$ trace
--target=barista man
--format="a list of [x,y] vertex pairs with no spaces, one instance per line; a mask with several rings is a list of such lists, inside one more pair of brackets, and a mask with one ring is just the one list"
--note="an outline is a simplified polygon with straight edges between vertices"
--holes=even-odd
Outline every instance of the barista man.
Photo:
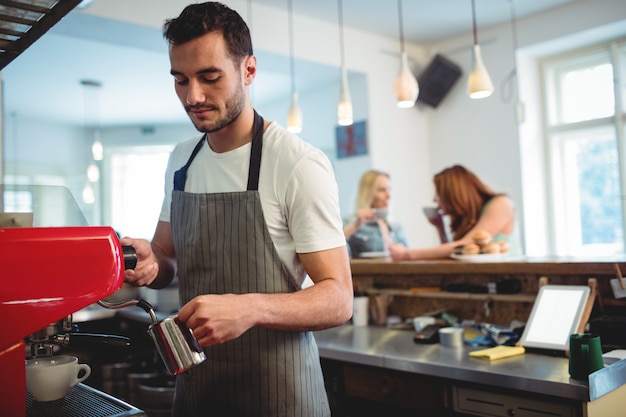
[[[178,97],[201,136],[179,144],[171,154],[166,173],[165,198],[152,243],[140,239],[122,238],[122,244],[135,246],[139,261],[134,271],[126,271],[126,280],[134,285],[162,288],[178,275],[181,306],[178,317],[186,323],[205,350],[207,361],[177,377],[173,412],[175,416],[330,416],[317,347],[311,331],[344,324],[351,316],[353,290],[338,201],[338,189],[328,157],[276,123],[264,121],[250,105],[248,88],[257,74],[248,27],[237,13],[220,3],[210,2],[187,6],[178,17],[165,22],[164,35],[168,41],[171,69]],[[306,273],[315,284],[305,289],[301,287]]]

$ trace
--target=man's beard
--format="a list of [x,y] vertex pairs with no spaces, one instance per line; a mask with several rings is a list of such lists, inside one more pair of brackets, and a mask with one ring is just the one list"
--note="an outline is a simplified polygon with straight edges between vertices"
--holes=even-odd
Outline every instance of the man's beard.
[[[226,115],[207,125],[207,121],[195,121],[191,119],[196,129],[201,132],[206,133],[212,133],[220,130],[229,125],[237,119],[243,110],[245,103],[244,87],[240,84],[233,95],[226,101],[225,106]],[[186,110],[189,111],[188,107]]]

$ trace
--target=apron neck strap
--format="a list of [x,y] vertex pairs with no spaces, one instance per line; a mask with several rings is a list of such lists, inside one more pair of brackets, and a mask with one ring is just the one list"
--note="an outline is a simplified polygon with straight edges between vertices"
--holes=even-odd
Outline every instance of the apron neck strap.
[[255,110],[254,112],[253,133],[249,169],[247,189],[249,191],[254,191],[258,190],[259,174],[260,170],[261,156],[263,140],[264,120]]
[[[258,190],[259,177],[261,157],[263,137],[264,119],[254,110],[253,132],[248,179],[247,190]],[[183,191],[186,183],[187,173],[189,167],[207,139],[206,133],[196,145],[191,155],[186,164],[174,173],[174,190]]]

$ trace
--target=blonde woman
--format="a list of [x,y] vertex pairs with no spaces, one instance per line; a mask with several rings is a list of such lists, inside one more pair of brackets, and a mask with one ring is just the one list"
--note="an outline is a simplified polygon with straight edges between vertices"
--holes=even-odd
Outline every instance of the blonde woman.
[[352,257],[364,257],[372,254],[377,255],[386,254],[390,245],[394,243],[400,243],[406,246],[406,238],[400,225],[390,223],[388,219],[390,195],[390,175],[384,172],[375,170],[369,170],[362,175],[359,185],[355,212],[348,218],[344,220],[344,232]]

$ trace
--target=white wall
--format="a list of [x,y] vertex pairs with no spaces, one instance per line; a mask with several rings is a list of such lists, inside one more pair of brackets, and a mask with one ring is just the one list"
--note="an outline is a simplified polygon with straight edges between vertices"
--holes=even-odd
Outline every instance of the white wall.
[[[368,97],[357,103],[367,116],[370,155],[366,158],[335,161],[342,194],[342,207],[352,203],[358,177],[368,163],[391,174],[393,187],[392,210],[394,218],[404,223],[411,246],[436,245],[438,237],[421,212],[421,207],[432,203],[433,194],[432,175],[447,166],[457,163],[464,164],[497,190],[510,193],[521,211],[538,200],[533,193],[545,193],[540,189],[523,187],[523,171],[540,162],[541,158],[525,159],[522,166],[515,100],[503,101],[501,95],[501,82],[514,66],[510,26],[479,30],[479,40],[483,45],[483,57],[496,86],[496,93],[488,99],[473,102],[465,95],[465,80],[470,68],[471,33],[431,45],[407,45],[416,73],[424,67],[435,53],[442,53],[462,67],[465,74],[437,109],[420,106],[410,109],[397,109],[393,95],[393,83],[399,69],[399,57],[387,53],[398,49],[397,39],[389,39],[345,28],[346,63],[350,71],[364,75]],[[622,0],[582,0],[543,15],[520,20],[518,24],[520,51],[596,27],[618,22],[623,32],[626,27],[626,3]],[[160,28],[165,18],[178,15],[189,0],[109,0],[94,3],[86,12],[155,28]],[[310,33],[315,35],[299,37],[295,57],[337,67],[339,56],[336,25],[298,16],[298,33]],[[288,54],[286,28],[275,22],[287,22],[286,13],[254,4],[253,35],[255,48],[278,54]],[[242,0],[226,2],[245,16],[247,4]],[[537,109],[536,97],[525,102],[528,115]],[[314,109],[327,117],[336,112],[334,103],[330,108]],[[308,105],[323,99],[313,97],[311,102],[303,98],[303,108],[309,112]],[[319,133],[325,140],[332,139],[333,132]],[[533,67],[533,60],[525,58],[524,67]],[[529,129],[530,134],[537,138],[541,133],[536,129]],[[315,141],[304,130],[303,137],[310,141]],[[530,148],[525,140],[521,149]]]

